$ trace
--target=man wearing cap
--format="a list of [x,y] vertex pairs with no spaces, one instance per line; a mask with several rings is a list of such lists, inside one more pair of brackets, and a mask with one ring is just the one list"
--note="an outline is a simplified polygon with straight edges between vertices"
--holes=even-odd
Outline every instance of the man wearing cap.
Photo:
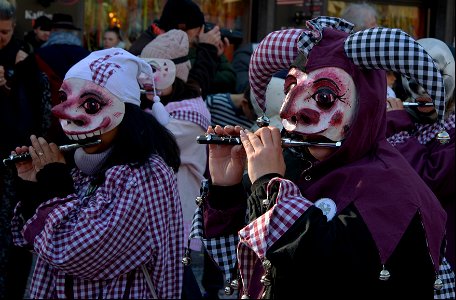
[[27,42],[31,49],[31,53],[37,49],[48,40],[51,32],[52,24],[51,19],[44,15],[42,15],[35,20],[33,24],[33,30],[29,31],[24,38],[24,41]]

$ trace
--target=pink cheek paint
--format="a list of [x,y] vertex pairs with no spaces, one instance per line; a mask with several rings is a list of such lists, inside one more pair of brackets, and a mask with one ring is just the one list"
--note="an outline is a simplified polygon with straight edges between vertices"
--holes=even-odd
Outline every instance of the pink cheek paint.
[[343,113],[341,111],[337,111],[336,114],[335,112],[329,123],[332,126],[338,126],[342,123],[343,117]]

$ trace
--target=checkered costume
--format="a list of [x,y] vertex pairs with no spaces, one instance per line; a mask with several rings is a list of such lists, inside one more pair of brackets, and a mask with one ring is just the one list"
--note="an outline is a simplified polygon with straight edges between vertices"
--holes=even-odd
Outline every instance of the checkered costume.
[[[93,177],[85,175],[75,168],[72,172],[76,192],[62,198],[53,198],[40,205],[32,218],[24,222],[21,213],[21,202],[17,205],[12,222],[13,237],[16,245],[24,246],[31,245],[38,256],[30,288],[31,298],[48,299],[73,297],[77,299],[93,299],[97,298],[112,299],[126,298],[131,299],[146,299],[151,297],[141,266],[146,265],[159,298],[177,299],[181,296],[183,267],[180,261],[183,255],[183,234],[181,208],[174,173],[159,156],[150,156],[148,162],[138,167],[127,165],[119,165],[112,167],[106,171],[105,181],[90,196],[85,196]],[[72,295],[66,295],[69,284],[72,290]],[[130,288],[126,287],[130,277]]]

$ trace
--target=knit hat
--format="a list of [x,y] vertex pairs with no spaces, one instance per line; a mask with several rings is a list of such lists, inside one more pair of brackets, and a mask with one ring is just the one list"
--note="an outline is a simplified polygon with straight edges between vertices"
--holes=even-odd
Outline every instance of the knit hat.
[[51,19],[44,15],[43,15],[34,20],[33,29],[35,29],[39,28],[44,31],[50,31],[52,28],[52,23]]
[[159,21],[159,25],[163,30],[168,31],[172,29],[180,29],[185,31],[191,29],[200,27],[205,24],[204,15],[197,4],[190,0],[168,0],[165,5],[163,9],[162,14]]
[[191,64],[188,57],[189,47],[189,42],[187,34],[183,31],[174,29],[158,36],[143,48],[140,57],[143,58],[151,58],[168,59],[174,62],[176,69],[176,77],[186,82],[188,78],[189,71],[191,67]]

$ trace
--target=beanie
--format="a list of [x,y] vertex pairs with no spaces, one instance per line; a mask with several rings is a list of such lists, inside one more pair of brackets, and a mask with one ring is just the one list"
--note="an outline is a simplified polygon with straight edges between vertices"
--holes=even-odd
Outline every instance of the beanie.
[[186,82],[187,82],[189,71],[191,67],[191,64],[188,57],[189,47],[188,35],[183,31],[174,29],[162,34],[158,36],[143,48],[140,57],[143,58],[151,58],[168,59],[174,62],[176,69],[176,77]]
[[200,27],[205,24],[204,15],[197,4],[190,0],[168,0],[165,5],[163,9],[162,14],[159,20],[159,27],[166,31],[173,29],[180,29],[185,31],[191,29]]

